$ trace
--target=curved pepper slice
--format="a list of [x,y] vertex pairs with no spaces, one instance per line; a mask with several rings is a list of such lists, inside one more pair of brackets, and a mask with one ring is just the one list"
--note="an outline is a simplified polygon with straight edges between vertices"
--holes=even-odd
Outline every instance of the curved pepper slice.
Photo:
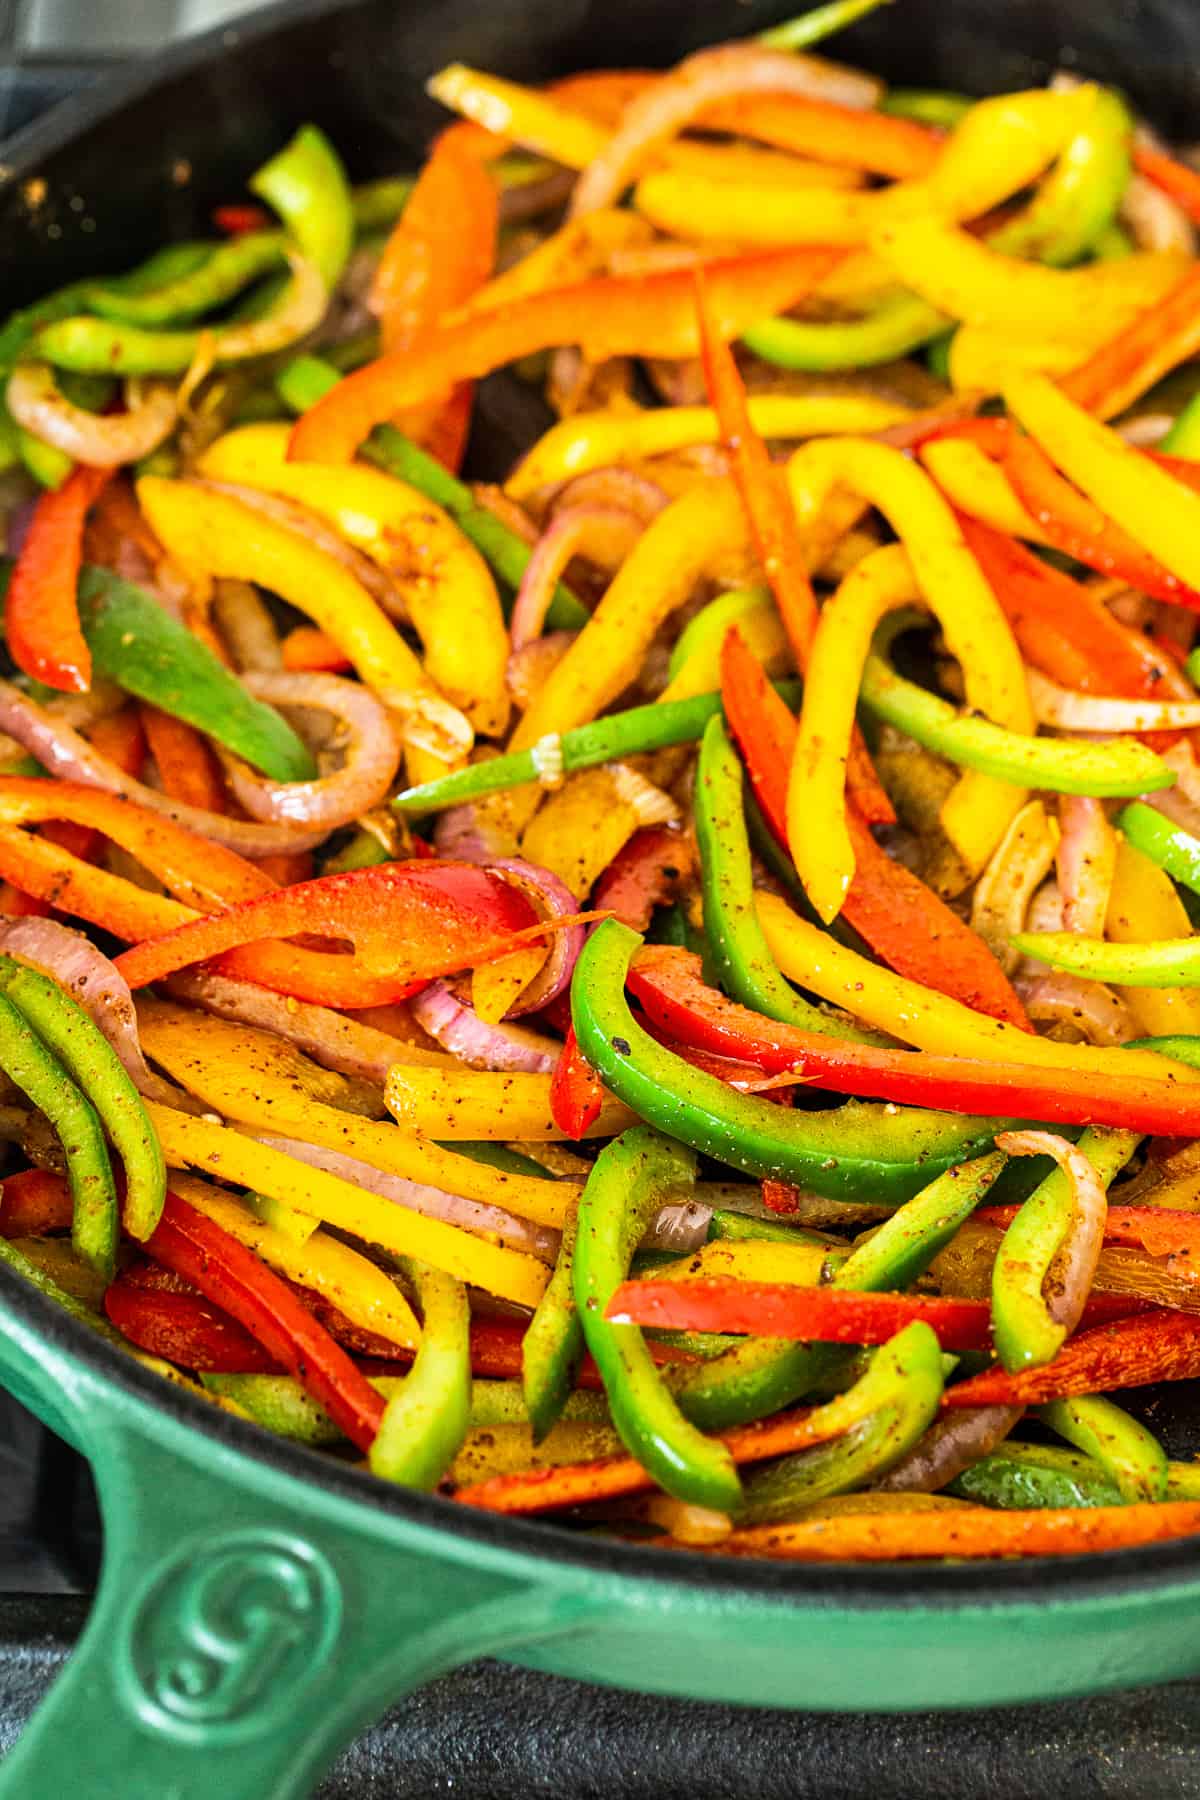
[[655,1212],[665,1201],[686,1194],[694,1179],[694,1159],[688,1152],[643,1126],[625,1133],[601,1153],[580,1198],[573,1268],[575,1302],[589,1350],[601,1371],[616,1427],[625,1445],[656,1480],[679,1499],[729,1512],[741,1501],[741,1486],[727,1448],[703,1435],[684,1418],[659,1377],[637,1327],[611,1324],[604,1315],[610,1298],[627,1273],[630,1258]]
[[1194,357],[1200,349],[1200,272],[1194,265],[1182,272],[1178,283],[1156,304],[1150,306],[1066,376],[1062,384],[1063,392],[1078,405],[1098,417],[1108,419],[1124,411],[1174,367]]
[[942,1406],[1038,1405],[1050,1400],[1197,1377],[1200,1372],[1200,1315],[1161,1310],[1136,1315],[1074,1334],[1049,1364],[1013,1371],[992,1369],[947,1388]]
[[470,1316],[466,1290],[459,1280],[408,1258],[399,1265],[416,1290],[422,1316],[421,1340],[412,1367],[388,1402],[369,1453],[371,1472],[387,1480],[426,1490],[434,1488],[458,1452],[470,1424],[471,1382],[469,1335]]
[[108,1287],[104,1296],[104,1309],[112,1324],[136,1347],[195,1372],[238,1373],[273,1373],[279,1366],[250,1333],[232,1317],[197,1294],[147,1288],[126,1273]]
[[835,1197],[870,1196],[882,1205],[910,1197],[935,1173],[986,1145],[1000,1126],[999,1120],[962,1120],[934,1112],[898,1113],[884,1106],[850,1104],[832,1113],[800,1114],[736,1092],[664,1050],[635,1021],[624,998],[624,979],[639,938],[610,919],[592,935],[580,959],[572,986],[573,1020],[582,1051],[609,1090],[645,1118],[690,1145],[748,1173],[791,1180]]
[[606,1316],[615,1322],[656,1328],[721,1333],[738,1333],[800,1340],[866,1345],[886,1344],[901,1328],[918,1321],[930,1326],[943,1350],[989,1350],[991,1343],[989,1303],[956,1297],[849,1291],[830,1287],[803,1288],[790,1284],[731,1278],[679,1282],[650,1277],[623,1283],[610,1300]]
[[1114,1481],[1122,1499],[1128,1503],[1162,1501],[1168,1498],[1169,1464],[1163,1447],[1146,1427],[1102,1395],[1090,1395],[1049,1402],[1038,1411],[1040,1421],[1092,1457]]
[[81,563],[83,531],[87,513],[114,471],[79,467],[57,490],[45,493],[38,499],[26,538],[9,582],[5,611],[5,629],[11,657],[25,673],[47,685],[68,692],[85,692],[91,683],[91,655],[80,626],[76,592]]
[[353,245],[354,221],[351,195],[339,157],[322,131],[313,124],[303,125],[289,142],[251,177],[249,187],[285,220],[305,256],[316,265],[328,290],[332,291],[341,276]]
[[573,1026],[569,1030],[551,1079],[550,1104],[553,1120],[569,1139],[578,1140],[586,1136],[599,1118],[605,1097],[604,1088],[581,1053]]

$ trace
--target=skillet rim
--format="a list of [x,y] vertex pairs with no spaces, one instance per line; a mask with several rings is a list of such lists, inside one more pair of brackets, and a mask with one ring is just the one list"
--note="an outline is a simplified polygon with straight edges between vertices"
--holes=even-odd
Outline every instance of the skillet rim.
[[[446,1498],[400,1489],[225,1412],[145,1370],[0,1265],[0,1294],[40,1337],[133,1400],[279,1474],[385,1518],[400,1519],[501,1552],[655,1585],[718,1591],[767,1603],[871,1611],[1045,1610],[1071,1600],[1101,1604],[1134,1593],[1200,1583],[1200,1545],[1195,1538],[1087,1555],[975,1563],[809,1564],[671,1552],[574,1535],[549,1523],[516,1519],[463,1507]],[[211,29],[104,76],[9,138],[0,177],[0,195],[37,173],[40,162],[159,86],[274,36],[281,28],[362,10],[363,0],[276,0],[247,18]]]

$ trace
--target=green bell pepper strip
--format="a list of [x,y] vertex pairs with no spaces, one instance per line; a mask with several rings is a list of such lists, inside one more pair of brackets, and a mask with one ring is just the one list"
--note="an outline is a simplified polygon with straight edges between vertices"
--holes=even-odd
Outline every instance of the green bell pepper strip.
[[572,1388],[584,1350],[583,1329],[574,1299],[573,1261],[577,1237],[577,1208],[571,1207],[566,1218],[554,1271],[522,1339],[522,1389],[535,1443],[540,1442],[558,1420]]
[[1131,944],[1120,944],[1063,933],[1024,933],[1016,934],[1010,942],[1022,953],[1051,967],[1108,984],[1155,988],[1200,986],[1200,938],[1170,939]]
[[639,1327],[609,1323],[604,1314],[610,1299],[628,1273],[632,1254],[658,1208],[670,1197],[688,1189],[694,1180],[695,1160],[685,1149],[643,1126],[625,1132],[602,1151],[580,1197],[573,1267],[574,1300],[587,1344],[603,1379],[615,1426],[625,1446],[661,1487],[681,1500],[731,1513],[741,1501],[741,1481],[725,1445],[704,1436],[681,1412],[662,1381]]
[[75,467],[75,462],[66,452],[18,426],[16,430],[16,441],[19,458],[27,473],[44,489],[55,490],[61,486]]
[[[601,718],[561,734],[559,740],[564,774],[626,757],[700,739],[710,719],[721,712],[721,696],[716,692],[680,700],[651,704]],[[533,748],[484,761],[402,792],[391,803],[399,813],[417,815],[433,812],[539,780],[538,751]],[[798,694],[798,683],[784,682],[775,685],[788,698]]]
[[1132,255],[1135,249],[1133,241],[1125,230],[1118,223],[1112,223],[1098,235],[1092,247],[1093,256],[1096,261],[1111,261],[1122,260]]
[[[944,1491],[952,1495],[996,1508],[1016,1509],[1120,1505],[1124,1497],[1111,1473],[1093,1458],[1055,1446],[1009,1440],[962,1472]],[[1183,1500],[1200,1498],[1200,1463],[1168,1461],[1164,1499]]]
[[548,1180],[557,1179],[543,1165],[501,1143],[488,1141],[455,1140],[444,1142],[441,1146],[482,1165],[508,1173]]
[[103,1032],[59,983],[41,971],[0,952],[0,992],[21,1013],[89,1099],[124,1164],[126,1177],[125,1222],[130,1234],[142,1242],[151,1235],[161,1215],[166,1193],[166,1172],[160,1144],[137,1089]]
[[1193,1035],[1167,1035],[1130,1040],[1125,1047],[1151,1050],[1192,1067],[1200,1068],[1200,1037]]
[[379,866],[393,858],[378,836],[364,829],[359,829],[333,854],[323,861],[321,871],[322,875],[342,873],[361,868]]
[[671,652],[668,669],[669,680],[673,681],[693,655],[708,649],[718,650],[728,629],[744,620],[750,615],[773,608],[774,602],[767,588],[756,587],[727,592],[707,604],[689,622],[679,636]]
[[[277,711],[254,698],[209,649],[141,589],[106,570],[88,566],[81,574],[78,590],[80,620],[96,673],[111,679],[128,692],[197,727],[276,782],[310,780],[317,772],[307,747]],[[11,574],[12,562],[0,558],[0,598]]]
[[1122,810],[1115,821],[1117,828],[1123,832],[1129,842],[1173,878],[1200,895],[1200,840],[1172,822],[1154,808],[1140,802],[1134,802]]
[[1200,459],[1200,393],[1192,395],[1176,418],[1171,428],[1158,447],[1161,452],[1189,459]]
[[763,360],[785,369],[828,372],[876,366],[904,356],[945,332],[954,322],[919,296],[906,289],[884,298],[862,317],[846,321],[818,321],[777,317],[766,320],[744,331],[741,342]]
[[738,1524],[763,1524],[784,1520],[804,1506],[872,1483],[912,1449],[936,1417],[943,1389],[942,1356],[935,1333],[919,1320],[906,1327],[876,1352],[861,1380],[823,1409],[831,1415],[866,1412],[867,1416],[831,1441],[780,1459],[747,1479],[744,1502],[738,1513]]
[[[68,1292],[10,1241],[0,1236],[0,1263],[7,1267],[78,1322],[93,1330],[115,1347],[128,1354],[133,1350],[130,1342],[116,1329],[106,1317],[94,1311],[84,1302]],[[134,1351],[138,1360],[151,1364],[152,1359]],[[161,1369],[162,1365],[155,1360],[153,1365]]]
[[327,137],[316,127],[308,123],[299,129],[290,143],[252,176],[248,185],[258,197],[267,201],[284,221],[303,254],[316,265],[330,291],[337,285],[353,245],[355,223],[352,198],[342,165]]
[[[76,314],[87,305],[89,292],[96,284],[94,276],[75,281],[10,315],[0,328],[0,377],[8,375],[20,355],[27,349],[39,327]],[[121,276],[109,277],[105,285],[111,290],[135,293],[151,288],[199,266],[212,252],[213,244],[186,241],[163,247],[137,268]]]
[[657,908],[646,934],[646,942],[668,944],[687,949],[701,956],[705,948],[704,934],[693,927],[684,908],[676,902],[669,906]]
[[876,10],[890,0],[828,0],[826,3],[759,33],[757,41],[765,47],[785,51],[798,51],[823,41]]
[[374,233],[390,228],[401,215],[411,195],[415,182],[415,177],[400,176],[380,178],[354,187],[351,192],[351,205],[355,229],[360,234]]
[[19,429],[0,396],[0,472],[13,468],[20,462]]
[[770,1241],[786,1245],[807,1244],[817,1247],[824,1246],[827,1240],[818,1233],[799,1226],[790,1226],[775,1219],[715,1209],[712,1213],[706,1241]]
[[[381,425],[372,432],[360,451],[365,460],[414,487],[448,511],[502,581],[514,590],[519,586],[531,556],[531,547],[476,501],[471,490],[392,425]],[[336,385],[341,376],[329,361],[308,354],[294,359],[276,377],[276,389],[293,412],[304,413]],[[561,581],[557,586],[547,614],[547,629],[580,629],[591,614]]]
[[[835,1389],[856,1365],[858,1353],[833,1346],[764,1339],[750,1339],[700,1369],[673,1370],[667,1377],[684,1412],[705,1430],[722,1430],[774,1412],[831,1383]],[[832,1285],[864,1292],[905,1288],[920,1275],[994,1185],[1006,1159],[996,1151],[974,1161],[951,1168],[929,1184],[851,1253],[833,1275]]]
[[892,88],[879,103],[879,111],[942,129],[953,130],[977,102],[974,98],[948,91],[912,88]]
[[1043,179],[1031,204],[1019,215],[989,237],[989,247],[1003,254],[1036,259],[1052,266],[1067,266],[1085,255],[1114,221],[1131,173],[1132,119],[1123,101],[1112,89],[1098,89],[1089,121],[1065,147],[1050,173]]
[[[1009,1371],[1046,1364],[1057,1352],[1068,1334],[1051,1316],[1042,1292],[1045,1277],[1070,1227],[1072,1216],[1071,1186],[1067,1175],[1057,1167],[1035,1190],[1008,1227],[995,1258],[992,1280],[993,1335],[999,1361]],[[1107,1188],[1141,1142],[1141,1133],[1092,1127],[1080,1138],[1078,1146]]]
[[860,693],[863,705],[924,747],[956,763],[1018,786],[1071,794],[1101,796],[1131,796],[1173,785],[1173,771],[1145,745],[1131,739],[1119,739],[1103,744],[1020,735],[977,716],[963,716],[953,705],[897,674],[879,655],[873,653],[866,659]]
[[1091,1458],[1111,1477],[1123,1501],[1130,1503],[1166,1500],[1169,1468],[1167,1455],[1156,1437],[1145,1426],[1107,1398],[1098,1395],[1077,1397],[1047,1403],[1036,1409],[1036,1418]]
[[715,977],[730,997],[766,1017],[816,1032],[859,1040],[859,1032],[832,1019],[804,999],[787,982],[775,962],[756,917],[749,841],[743,813],[743,767],[731,744],[719,711],[709,719],[702,738],[694,794],[695,829],[700,857],[706,940]]
[[62,1144],[73,1205],[72,1240],[77,1253],[108,1282],[113,1278],[119,1230],[118,1196],[98,1113],[23,1013],[13,1002],[0,994],[0,1068],[48,1120]]
[[572,983],[572,1016],[581,1052],[608,1089],[642,1117],[692,1147],[746,1173],[794,1182],[831,1198],[869,1199],[873,1203],[891,1207],[911,1198],[935,1175],[986,1147],[1005,1122],[855,1101],[830,1111],[803,1113],[734,1091],[723,1082],[695,1068],[654,1041],[633,1018],[623,991],[629,963],[642,939],[611,917],[598,925],[581,954]]
[[213,248],[199,265],[145,291],[131,291],[119,285],[96,284],[86,296],[89,309],[100,316],[118,322],[152,327],[171,326],[194,320],[225,305],[251,283],[286,266],[284,234],[279,231],[248,232]]
[[434,1488],[458,1452],[470,1424],[471,1386],[468,1301],[464,1284],[443,1272],[406,1257],[399,1265],[415,1287],[422,1316],[422,1338],[409,1373],[389,1400],[368,1456],[370,1471],[384,1479],[428,1491]]

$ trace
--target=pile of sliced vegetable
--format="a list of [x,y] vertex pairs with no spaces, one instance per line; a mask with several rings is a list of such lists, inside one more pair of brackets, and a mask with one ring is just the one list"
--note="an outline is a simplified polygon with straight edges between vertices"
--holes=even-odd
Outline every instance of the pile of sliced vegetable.
[[[0,686],[0,1258],[133,1357],[270,1430],[462,1504],[675,1548],[809,1560],[998,1557],[1115,1549],[1200,1531],[1200,1464],[1170,1460],[1139,1391],[1200,1372],[1200,177],[1110,90],[1074,77],[986,99],[901,90],[808,51],[874,1],[838,0],[758,38],[698,52],[667,73],[583,72],[536,91],[457,64],[428,83],[451,113],[419,175],[352,186],[331,143],[307,125],[214,217],[211,233],[50,294],[0,327],[4,668]],[[558,415],[498,488],[462,475],[477,384],[495,375]]]

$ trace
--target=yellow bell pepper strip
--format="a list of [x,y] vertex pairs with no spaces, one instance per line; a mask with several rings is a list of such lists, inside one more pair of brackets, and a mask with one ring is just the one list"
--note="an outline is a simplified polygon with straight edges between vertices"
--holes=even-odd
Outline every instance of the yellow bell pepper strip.
[[670,658],[668,684],[659,697],[658,705],[716,690],[720,684],[721,647],[728,628],[735,625],[749,650],[769,672],[779,674],[790,662],[790,646],[773,600],[765,588],[732,591],[712,601],[690,620],[676,641]]
[[[1034,724],[1023,664],[1002,610],[965,543],[957,521],[928,476],[898,450],[875,442],[850,438],[807,444],[794,454],[788,466],[790,489],[802,525],[815,517],[829,492],[840,482],[880,508],[903,542],[921,593],[955,643],[970,705],[995,724],[1020,735],[1033,732]],[[974,874],[982,867],[1025,797],[1020,789],[973,773],[959,781],[942,808],[941,823],[952,844]],[[798,775],[789,791],[789,839],[803,831],[802,788]]]
[[216,480],[245,484],[294,499],[329,522],[389,575],[421,639],[428,679],[486,736],[501,736],[510,717],[505,672],[510,645],[495,584],[484,560],[449,515],[423,493],[382,471],[354,466],[339,469],[287,461],[288,426],[269,423],[242,427],[218,439],[198,461],[199,472]]
[[378,1265],[318,1226],[302,1244],[257,1216],[240,1199],[206,1182],[177,1171],[172,1175],[171,1189],[287,1279],[313,1292],[344,1314],[356,1326],[408,1350],[415,1349],[422,1335],[416,1318],[403,1293]]
[[623,794],[614,769],[610,766],[585,770],[570,776],[546,799],[523,835],[521,849],[524,858],[557,874],[572,893],[584,897],[643,822],[635,804]]
[[878,103],[883,113],[900,119],[918,121],[939,131],[954,129],[977,102],[972,97],[944,90],[896,87],[889,89]]
[[1013,934],[1022,929],[1032,897],[1053,868],[1060,837],[1059,822],[1048,816],[1041,799],[1033,798],[1020,810],[975,886],[972,896],[970,923],[1011,978],[1020,960],[1011,943]]
[[491,1243],[449,1224],[387,1201],[323,1170],[312,1168],[287,1154],[246,1137],[233,1129],[150,1102],[148,1108],[169,1168],[190,1168],[209,1176],[219,1171],[221,1178],[279,1199],[348,1235],[400,1256],[412,1255],[464,1281],[520,1305],[535,1307],[550,1276],[546,1267],[528,1255]]
[[1070,372],[1062,387],[1070,399],[1097,417],[1107,420],[1122,412],[1175,367],[1195,356],[1200,346],[1200,271],[1193,265],[1182,272],[1178,283],[1155,305],[1149,307]]
[[917,450],[920,460],[955,509],[1010,537],[1018,537],[1034,543],[1044,543],[1046,539],[1039,525],[1014,492],[1003,471],[979,446],[968,439],[947,437],[930,441]]
[[[515,500],[526,501],[541,489],[597,468],[634,462],[697,444],[720,442],[721,429],[712,407],[680,406],[626,413],[582,412],[558,422],[526,453],[507,480],[504,490]],[[763,439],[787,439],[847,433],[867,435],[910,418],[912,409],[869,395],[814,395],[754,394],[748,400],[751,423]]]
[[[1169,876],[1127,839],[1118,833],[1116,862],[1104,932],[1115,944],[1132,946],[1145,941],[1187,937],[1191,929],[1190,919]],[[1151,1036],[1192,1035],[1200,1033],[1200,996],[1183,987],[1134,986],[1124,994],[1142,1031]]]
[[1165,1501],[1169,1496],[1169,1463],[1163,1446],[1145,1426],[1105,1397],[1096,1394],[1052,1401],[1037,1409],[1038,1420],[1084,1452],[1114,1481],[1121,1499],[1127,1503]]
[[[1029,1034],[1001,1021],[985,1017],[957,1001],[875,965],[805,921],[774,895],[759,891],[756,900],[760,923],[776,961],[789,979],[833,1005],[849,1009],[865,1024],[923,1050],[980,1059],[989,1062],[1011,1062],[1044,1068],[1089,1072],[1096,1078],[1136,1074],[1161,1082],[1165,1075],[1163,1061],[1143,1051],[1066,1044]],[[1178,1063],[1170,1070],[1175,1079],[1192,1079]]]
[[189,1010],[156,1003],[139,1011],[141,1038],[146,1050],[186,1089],[222,1115],[256,1131],[278,1133],[344,1153],[387,1172],[481,1202],[494,1204],[539,1223],[561,1228],[579,1185],[498,1169],[384,1123],[349,1114],[337,1105],[346,1088],[321,1084],[328,1072],[295,1053],[287,1054],[276,1035]]
[[381,1478],[424,1490],[432,1490],[446,1473],[467,1435],[471,1414],[470,1311],[462,1283],[409,1257],[401,1262],[402,1271],[415,1288],[422,1315],[421,1343],[409,1373],[389,1399],[368,1459],[372,1472]]
[[0,994],[0,1069],[47,1119],[62,1146],[71,1193],[73,1245],[79,1257],[107,1281],[113,1277],[120,1227],[117,1193],[99,1115],[89,1099],[83,1093],[27,1017],[12,1000]]
[[[450,1072],[397,1063],[389,1073],[384,1095],[386,1105],[402,1129],[426,1137],[452,1142],[457,1139],[544,1142],[562,1141],[569,1135],[555,1123],[550,1106],[551,1075],[460,1068]],[[586,1137],[611,1137],[632,1122],[627,1108],[607,1097],[598,1116],[584,1131]]]
[[431,752],[437,760],[454,761],[470,747],[471,733],[467,721],[438,694],[415,655],[361,584],[331,556],[305,540],[302,534],[266,517],[231,496],[188,482],[145,476],[138,484],[138,498],[148,521],[170,556],[186,569],[199,574],[251,580],[282,596],[300,609],[345,650],[364,682],[401,715],[406,744]]
[[814,189],[765,191],[734,182],[698,182],[684,170],[667,167],[643,175],[634,192],[634,205],[659,228],[685,237],[766,245],[806,243],[849,246],[868,243],[876,230],[893,221],[931,213],[952,219],[972,219],[1005,201],[1039,177],[1081,127],[1094,101],[1094,88],[1085,86],[1065,95],[1036,89],[979,102],[966,116],[925,178],[862,193]]
[[1010,414],[1021,423],[1060,469],[1112,520],[1191,588],[1200,588],[1200,496],[1107,427],[1092,418],[1043,376],[1014,377],[1006,386],[1004,398]]
[[334,289],[349,257],[354,237],[353,202],[341,162],[326,136],[313,124],[302,125],[290,142],[249,180],[250,189],[271,205],[287,225],[304,255],[317,267],[327,289]]
[[574,169],[583,169],[605,147],[609,134],[583,113],[576,112],[557,99],[457,62],[439,69],[426,83],[426,90],[433,98],[497,136],[519,142],[523,148]]
[[1133,121],[1123,99],[1110,88],[1092,87],[1090,111],[1025,210],[991,235],[991,247],[1011,257],[1030,257],[1053,266],[1067,266],[1094,249],[1096,241],[1114,222],[1130,176]]
[[[289,453],[298,460],[348,462],[369,433],[403,407],[440,396],[461,379],[480,376],[505,363],[563,344],[577,344],[589,362],[623,354],[681,357],[697,354],[698,342],[691,271],[685,267],[643,276],[599,278],[525,299],[426,334],[419,348],[386,356],[346,377],[295,425]],[[823,246],[716,259],[705,270],[715,315],[726,338],[738,337],[748,324],[791,307],[834,267],[838,253]]]
[[963,716],[949,703],[897,675],[881,657],[871,653],[864,666],[860,698],[865,707],[935,753],[1004,782],[1015,782],[1059,792],[1111,796],[1134,795],[1169,787],[1175,779],[1174,771],[1146,746],[1132,738],[1116,738],[1103,742],[1018,736],[976,716]]

